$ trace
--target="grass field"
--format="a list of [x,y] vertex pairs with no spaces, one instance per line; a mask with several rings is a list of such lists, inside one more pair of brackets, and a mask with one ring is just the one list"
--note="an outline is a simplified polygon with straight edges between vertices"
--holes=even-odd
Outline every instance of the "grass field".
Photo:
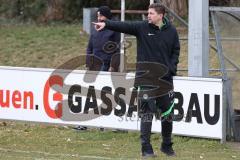
[[[119,133],[115,133],[110,130],[102,132],[92,129],[85,132],[80,132],[73,130],[69,127],[51,125],[23,123],[18,122],[0,121],[0,159],[6,160],[25,159],[34,159],[38,160],[49,159],[121,159],[140,159],[140,151],[139,132]],[[52,68],[56,68],[68,60],[80,54],[85,54],[85,48],[87,44],[88,36],[80,31],[80,25],[69,25],[59,24],[48,26],[24,25],[0,25],[0,66],[7,66],[35,67]],[[189,160],[201,159],[210,160],[219,160],[240,159],[240,152],[239,144],[232,143],[222,144],[216,140],[211,140],[174,136],[174,147],[178,156],[170,159]],[[169,159],[159,152],[159,146],[161,139],[156,133],[152,137],[154,149],[159,157],[155,159]],[[180,65],[181,68],[187,68],[187,63],[186,42],[182,42]],[[127,54],[129,54],[129,60],[132,64],[134,57],[133,52],[130,49]],[[217,67],[218,63],[212,57],[211,59],[211,67]],[[211,57],[216,55],[211,53]],[[187,74],[183,72],[181,75]]]
[[[69,127],[54,126],[50,126],[38,124],[33,124],[10,122],[0,125],[0,159],[7,159],[11,160],[20,159],[65,159],[69,160],[86,159],[141,159],[140,153],[139,134],[138,132],[119,133],[115,133],[110,130],[102,132],[95,129],[93,129],[83,132],[73,130]],[[153,134],[152,137],[153,147],[158,157],[157,159],[167,159],[190,160],[200,159],[211,160],[220,160],[239,159],[240,155],[239,148],[235,148],[228,144],[220,144],[219,141],[175,136],[174,139],[174,147],[178,156],[174,158],[168,158],[159,151],[159,145],[161,141],[158,134]]]
[[24,25],[20,25],[16,26],[0,26],[0,46],[0,65],[12,66],[31,67],[54,68],[59,66],[68,60],[81,54],[85,54],[85,49],[87,42],[87,36],[83,34],[81,35],[79,34],[80,26],[76,25],[58,25],[46,26]]

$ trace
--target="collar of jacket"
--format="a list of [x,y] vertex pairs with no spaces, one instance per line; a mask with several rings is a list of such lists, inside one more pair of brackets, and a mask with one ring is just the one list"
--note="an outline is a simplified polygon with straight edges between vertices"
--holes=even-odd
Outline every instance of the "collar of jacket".
[[157,30],[165,30],[167,27],[168,29],[168,27],[170,24],[169,20],[165,17],[163,19],[163,24],[159,29],[159,26],[149,23],[149,25],[153,28]]

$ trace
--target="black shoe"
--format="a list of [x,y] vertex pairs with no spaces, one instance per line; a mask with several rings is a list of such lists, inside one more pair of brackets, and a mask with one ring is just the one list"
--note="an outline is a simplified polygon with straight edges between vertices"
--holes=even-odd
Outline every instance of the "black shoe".
[[87,127],[83,126],[79,126],[72,128],[79,131],[83,131],[87,130]]
[[102,132],[105,131],[105,128],[100,128],[98,129]]
[[145,147],[147,146],[142,146],[142,158],[147,158],[156,157],[156,156],[153,151],[152,146],[149,146]]
[[128,131],[127,130],[117,129],[113,129],[112,132],[117,133],[127,133]]
[[172,147],[173,143],[167,144],[162,143],[161,148],[160,150],[165,154],[168,156],[176,156],[176,155]]

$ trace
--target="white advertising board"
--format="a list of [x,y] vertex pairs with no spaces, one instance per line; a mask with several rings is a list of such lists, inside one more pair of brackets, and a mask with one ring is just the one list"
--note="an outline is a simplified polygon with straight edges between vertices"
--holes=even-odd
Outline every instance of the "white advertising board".
[[[134,74],[112,73],[108,72],[74,71],[70,72],[63,70],[55,72],[51,69],[13,67],[0,67],[0,74],[2,75],[0,81],[0,119],[16,120],[36,122],[82,125],[97,127],[114,128],[133,130],[139,130],[140,120],[137,114],[137,102],[136,97],[132,93]],[[223,84],[222,79],[185,77],[174,77],[175,106],[174,111],[173,133],[177,135],[183,135],[197,137],[201,137],[217,139],[224,139],[224,130],[223,123],[224,119],[223,114]],[[155,132],[161,132],[161,122],[154,119],[152,129]]]

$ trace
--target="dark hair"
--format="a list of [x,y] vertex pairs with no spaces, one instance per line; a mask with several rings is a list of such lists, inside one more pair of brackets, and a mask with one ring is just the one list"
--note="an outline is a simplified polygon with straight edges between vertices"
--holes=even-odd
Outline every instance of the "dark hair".
[[113,18],[112,17],[111,9],[107,6],[102,6],[98,8],[97,12],[101,12],[99,13],[109,19]]
[[165,8],[162,4],[158,3],[154,3],[150,4],[148,8],[150,9],[151,8],[155,9],[155,11],[159,14],[163,14],[164,17],[165,13]]

